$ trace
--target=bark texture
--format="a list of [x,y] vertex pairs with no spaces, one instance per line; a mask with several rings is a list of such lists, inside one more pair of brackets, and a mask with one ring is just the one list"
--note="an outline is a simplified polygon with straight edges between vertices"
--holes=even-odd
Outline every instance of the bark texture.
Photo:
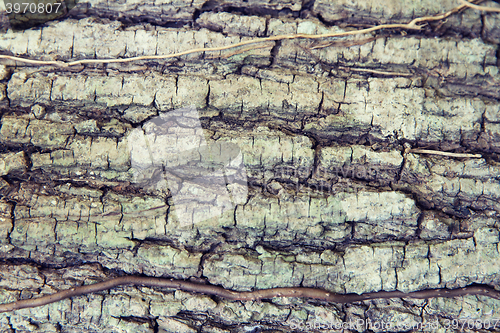
[[[404,292],[485,284],[500,290],[500,76],[499,72],[500,14],[467,9],[442,21],[432,22],[421,31],[386,30],[339,39],[274,41],[217,52],[198,53],[166,60],[108,64],[90,64],[64,68],[0,61],[0,259],[0,304],[41,295],[126,274],[184,279],[242,291],[278,287],[318,287],[342,294],[400,290]],[[267,1],[119,1],[80,1],[65,18],[23,31],[11,31],[5,18],[1,20],[0,53],[46,60],[66,60],[168,54],[205,46],[222,46],[257,37],[301,33],[313,34],[339,32],[382,23],[406,23],[416,17],[439,14],[460,4],[454,1]],[[285,332],[338,331],[338,323],[408,323],[410,330],[430,332],[481,331],[500,327],[500,301],[481,296],[449,298],[372,300],[343,305],[297,298],[241,302],[187,292],[145,287],[120,287],[109,291],[77,297],[41,307],[0,314],[1,332]],[[206,201],[196,203],[198,213],[210,217],[186,222],[177,217],[174,191],[188,199],[193,193],[182,192],[182,184],[169,178],[168,188],[150,172],[147,181],[137,181],[130,149],[133,133],[147,133],[161,116],[191,105],[198,111],[202,130],[185,123],[175,137],[181,143],[198,134],[209,146],[236,145],[242,153],[248,187],[243,201],[214,213],[214,205],[222,195],[202,186],[196,190]],[[476,159],[405,153],[407,147],[483,155]],[[405,331],[397,328],[350,325],[344,332]],[[479,320],[480,325],[470,325],[469,319]],[[499,6],[490,0],[481,5]]]

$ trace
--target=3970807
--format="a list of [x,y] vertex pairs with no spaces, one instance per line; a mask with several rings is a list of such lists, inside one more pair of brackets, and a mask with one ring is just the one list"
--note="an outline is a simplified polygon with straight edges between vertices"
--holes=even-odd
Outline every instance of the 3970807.
[[6,2],[5,5],[7,14],[15,13],[16,14],[24,14],[29,13],[34,14],[38,13],[39,14],[43,14],[58,13],[62,3],[58,2],[52,3],[44,3],[24,2],[20,3],[16,2],[14,3]]

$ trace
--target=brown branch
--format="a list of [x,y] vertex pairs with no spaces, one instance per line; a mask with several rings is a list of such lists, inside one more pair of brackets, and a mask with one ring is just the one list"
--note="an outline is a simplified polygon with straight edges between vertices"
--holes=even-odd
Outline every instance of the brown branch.
[[491,287],[483,285],[471,286],[455,289],[430,289],[406,293],[399,291],[383,291],[360,294],[339,294],[315,288],[294,287],[274,288],[243,292],[235,291],[216,286],[201,284],[179,280],[150,277],[124,276],[98,283],[71,288],[53,294],[31,299],[17,301],[0,305],[0,312],[8,312],[20,309],[38,307],[59,301],[68,298],[110,289],[118,286],[127,285],[168,288],[217,296],[231,300],[250,301],[280,297],[301,297],[339,303],[349,303],[374,299],[403,298],[425,299],[439,297],[455,297],[469,295],[481,295],[500,300],[500,292]]
[[0,55],[0,59],[5,59],[38,65],[53,65],[62,67],[66,67],[87,64],[125,63],[143,60],[153,60],[173,58],[194,53],[209,52],[226,50],[242,46],[270,41],[275,41],[297,39],[311,39],[334,38],[360,34],[364,34],[384,29],[395,29],[397,28],[411,30],[421,30],[424,23],[444,19],[457,12],[472,5],[468,2],[458,6],[447,12],[432,16],[426,16],[414,19],[408,23],[404,24],[384,24],[368,28],[357,30],[338,33],[318,34],[300,34],[280,35],[253,39],[225,46],[217,47],[209,47],[197,48],[167,55],[141,56],[117,59],[86,59],[68,62],[60,61],[49,61],[35,60],[6,55]]

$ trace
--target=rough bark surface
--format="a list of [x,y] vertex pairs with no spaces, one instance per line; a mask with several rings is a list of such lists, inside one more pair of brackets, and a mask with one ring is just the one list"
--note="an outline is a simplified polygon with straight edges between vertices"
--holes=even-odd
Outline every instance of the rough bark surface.
[[[468,10],[428,25],[421,31],[387,30],[335,40],[284,40],[217,52],[200,53],[165,60],[58,68],[0,61],[0,197],[0,304],[45,294],[126,274],[194,280],[240,291],[277,287],[317,287],[344,294],[399,290],[407,292],[433,288],[456,288],[481,283],[500,289],[500,76],[499,72],[500,14]],[[416,17],[446,12],[460,3],[453,1],[264,1],[80,1],[66,18],[23,31],[9,31],[7,19],[1,19],[0,53],[46,60],[113,58],[172,53],[204,46],[223,46],[256,37],[300,33],[314,34],[348,30],[387,22],[404,24]],[[0,314],[1,332],[308,332],[349,322],[409,323],[410,329],[419,323],[436,325],[414,330],[431,332],[484,331],[488,320],[500,327],[500,301],[481,296],[450,298],[373,300],[344,305],[294,298],[242,303],[188,292],[139,287],[125,287],[35,308]],[[249,188],[243,203],[203,221],[187,224],[176,217],[171,191],[156,183],[135,182],[131,169],[130,136],[135,130],[146,131],[155,117],[192,105],[198,110],[206,144],[235,144],[242,150]],[[405,153],[407,146],[481,155],[480,159]],[[202,188],[206,197],[207,213],[218,194]],[[188,139],[196,130],[188,127],[177,135],[179,141]],[[367,327],[350,325],[344,332],[363,332]],[[400,331],[371,325],[371,332]],[[482,324],[472,328],[468,319],[476,319]],[[449,324],[460,319],[458,328]],[[481,5],[499,6],[491,1]]]

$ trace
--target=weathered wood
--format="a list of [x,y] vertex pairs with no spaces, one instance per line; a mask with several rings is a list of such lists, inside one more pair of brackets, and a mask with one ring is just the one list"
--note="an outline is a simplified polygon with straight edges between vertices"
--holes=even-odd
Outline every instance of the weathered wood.
[[[467,9],[414,31],[395,29],[334,39],[275,41],[216,52],[197,53],[170,59],[64,67],[36,65],[0,59],[0,176],[0,303],[34,297],[127,274],[183,279],[241,291],[282,287],[313,287],[341,294],[392,291],[410,292],[440,288],[452,289],[479,284],[500,289],[499,219],[500,209],[500,83],[498,51],[500,14]],[[300,33],[313,34],[340,32],[384,23],[406,23],[417,17],[447,12],[460,4],[453,1],[343,1],[333,2],[318,0],[310,2],[290,1],[125,2],[80,1],[65,19],[22,31],[8,30],[8,20],[1,19],[0,54],[47,60],[109,59],[174,53],[200,47],[223,46],[258,37]],[[0,314],[0,322],[5,332],[209,332],[310,331],[322,324],[333,329],[337,323],[433,324],[419,331],[448,331],[452,319],[481,319],[482,326],[469,331],[480,331],[488,319],[500,319],[500,301],[482,296],[465,296],[454,298],[368,300],[345,305],[298,298],[240,302],[170,289],[126,286],[41,307]],[[418,153],[411,148],[482,155],[478,159]],[[200,127],[194,117],[167,119],[175,110],[192,106],[199,114]],[[204,173],[232,160],[224,175],[215,173],[207,179]],[[219,181],[234,181],[223,189],[233,201],[215,188]],[[169,160],[179,149],[190,151],[179,160]],[[190,150],[194,139],[204,142],[203,150]],[[180,210],[196,212],[187,223]],[[488,0],[480,5],[499,7]],[[348,327],[346,331],[363,331],[358,327]],[[237,162],[240,150],[244,168]]]

